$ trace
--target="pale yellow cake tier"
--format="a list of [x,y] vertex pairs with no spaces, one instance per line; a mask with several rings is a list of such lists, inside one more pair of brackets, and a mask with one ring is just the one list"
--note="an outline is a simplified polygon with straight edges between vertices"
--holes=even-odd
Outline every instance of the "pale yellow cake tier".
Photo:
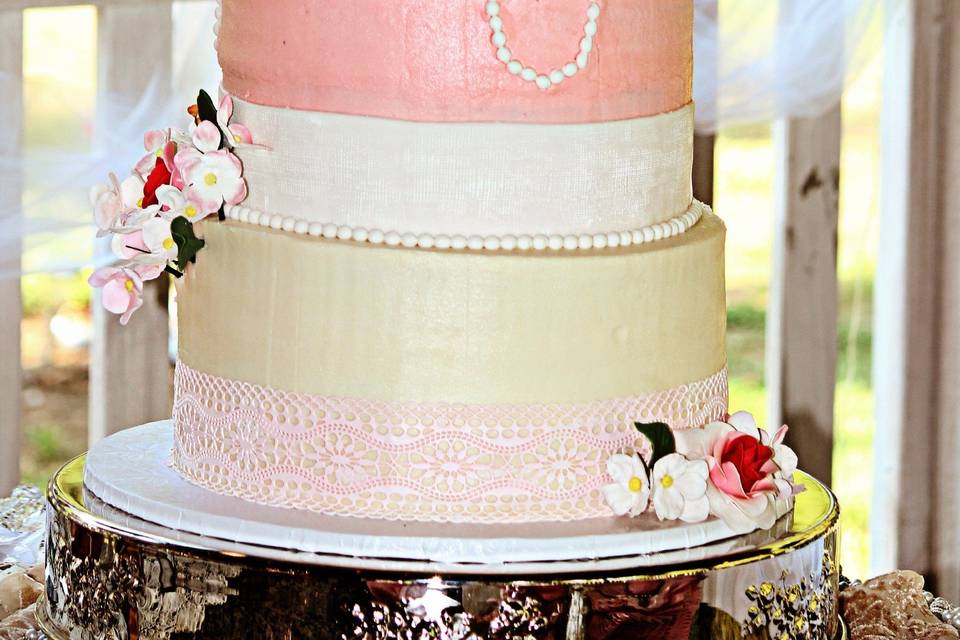
[[297,393],[386,401],[473,403],[574,403],[641,395],[707,379],[725,366],[724,225],[709,212],[693,228],[675,238],[621,249],[545,253],[451,252],[374,246],[291,234],[233,222],[204,221],[197,228],[208,244],[178,283],[180,360],[190,367],[206,374]]

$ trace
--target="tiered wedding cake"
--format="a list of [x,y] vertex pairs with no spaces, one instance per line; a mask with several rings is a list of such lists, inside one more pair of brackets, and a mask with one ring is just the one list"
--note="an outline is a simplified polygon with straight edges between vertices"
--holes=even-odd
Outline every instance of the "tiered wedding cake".
[[[145,136],[146,155],[131,177],[93,191],[98,223],[123,262],[93,274],[104,304],[126,320],[139,305],[144,282],[169,271],[178,277],[179,348],[173,421],[133,429],[101,442],[85,459],[86,507],[100,520],[153,538],[152,549],[176,556],[178,545],[311,567],[313,579],[335,583],[330,567],[401,573],[389,589],[366,582],[365,603],[327,616],[331,637],[414,637],[412,615],[435,637],[497,637],[496,628],[543,638],[687,637],[789,630],[793,637],[827,637],[835,630],[832,555],[836,508],[824,487],[796,472],[796,457],[783,443],[785,428],[768,434],[744,414],[728,415],[725,361],[724,226],[692,193],[692,0],[302,0],[223,0],[218,22],[223,83],[219,105],[201,92],[189,131],[154,131]],[[572,574],[569,593],[525,597],[564,604],[543,619],[544,636],[501,619],[519,580]],[[225,614],[205,599],[206,613],[178,630],[213,638],[210,619],[253,620],[249,612]],[[464,575],[482,576],[486,601],[502,600],[488,619],[471,611]],[[282,625],[284,612],[255,637],[312,637],[302,627]],[[251,568],[217,556],[225,585]],[[72,615],[51,599],[50,618],[62,627]],[[431,587],[450,602],[431,611]],[[811,505],[792,522],[794,499]],[[595,617],[617,600],[608,624]],[[406,613],[374,615],[377,606]]]
[[225,2],[218,39],[224,90],[233,96],[233,115],[262,147],[238,147],[249,195],[241,204],[226,206],[227,222],[205,221],[199,228],[208,246],[178,284],[180,335],[173,465],[185,478],[211,489],[257,501],[349,516],[494,523],[589,518],[611,513],[600,494],[609,455],[641,447],[634,423],[661,420],[676,429],[700,427],[725,415],[723,225],[692,196],[691,3],[670,1],[566,2],[413,1],[384,4],[345,0],[287,5],[251,1]]

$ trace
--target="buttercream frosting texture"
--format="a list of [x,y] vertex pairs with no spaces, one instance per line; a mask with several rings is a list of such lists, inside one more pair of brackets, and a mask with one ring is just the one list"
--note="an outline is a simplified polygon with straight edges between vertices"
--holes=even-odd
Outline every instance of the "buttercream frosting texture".
[[691,0],[342,0],[306,1],[226,0],[217,27],[224,91],[234,96],[233,117],[251,131],[255,144],[237,146],[249,194],[223,221],[203,220],[195,229],[207,244],[177,283],[180,327],[172,463],[178,474],[200,486],[251,501],[345,516],[479,523],[583,520],[609,514],[599,489],[608,481],[606,459],[647,446],[633,423],[660,420],[674,429],[693,429],[726,414],[724,227],[691,193],[693,106],[690,101],[692,8]]
[[691,229],[675,238],[625,249],[537,254],[432,251],[359,245],[271,231],[235,222],[205,222],[197,226],[208,242],[201,257],[179,282],[180,359],[198,371],[295,392],[384,400],[496,403],[574,402],[599,400],[658,391],[708,377],[724,367],[725,300],[723,270],[723,224],[710,213]]
[[693,104],[663,115],[604,123],[553,125],[494,123],[421,123],[264,107],[237,99],[233,116],[256,133],[256,141],[265,146],[238,148],[249,190],[244,206],[297,219],[387,231],[468,235],[605,233],[637,229],[682,215],[691,203]]
[[[223,4],[217,44],[225,89],[238,97],[262,104],[312,110],[424,121],[586,122],[625,119],[675,110],[690,101],[692,70],[692,2],[668,0],[605,0],[587,67],[546,93],[507,71],[493,43],[483,0],[283,0],[229,0]],[[526,64],[549,73],[577,55],[589,0],[504,0],[500,14],[513,54]]]

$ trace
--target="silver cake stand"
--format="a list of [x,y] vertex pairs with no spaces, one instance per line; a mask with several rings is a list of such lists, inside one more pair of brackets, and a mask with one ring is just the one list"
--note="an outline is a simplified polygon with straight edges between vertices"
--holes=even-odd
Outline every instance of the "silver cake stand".
[[53,478],[48,489],[46,596],[38,607],[39,623],[50,638],[59,640],[342,639],[426,639],[639,640],[808,638],[829,640],[846,637],[837,613],[838,569],[835,561],[839,510],[834,496],[816,479],[800,474],[807,490],[798,496],[792,519],[781,520],[777,529],[697,550],[693,560],[658,563],[656,554],[643,558],[637,569],[600,570],[594,557],[555,572],[548,561],[539,569],[492,575],[476,571],[476,566],[443,564],[440,572],[419,561],[407,568],[393,559],[379,570],[374,558],[356,559],[290,552],[192,535],[110,511],[83,488],[84,455],[65,465]]

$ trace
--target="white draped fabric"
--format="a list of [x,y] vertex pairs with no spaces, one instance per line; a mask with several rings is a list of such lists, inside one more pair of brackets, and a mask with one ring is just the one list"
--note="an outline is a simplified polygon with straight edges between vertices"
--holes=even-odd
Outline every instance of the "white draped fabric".
[[[768,121],[777,117],[817,115],[835,104],[847,83],[880,51],[882,1],[869,0],[721,0],[696,0],[695,37],[696,68],[694,94],[697,105],[697,129],[706,133],[728,124]],[[141,142],[143,131],[187,122],[184,110],[201,86],[213,92],[220,78],[213,49],[213,1],[174,2],[174,40],[171,47],[174,80],[171,87],[161,87],[154,81],[141,96],[98,95],[98,113],[120,114],[96,130],[96,144],[88,150],[66,152],[53,149],[16,149],[13,143],[19,123],[5,120],[0,128],[0,176],[24,175],[22,205],[0,209],[0,253],[9,254],[24,245],[23,271],[70,271],[93,261],[92,220],[85,194],[91,184],[104,181],[110,171],[123,175],[142,154]],[[17,95],[10,89],[20,79],[0,73],[0,96]],[[156,61],[128,60],[149,73]],[[65,108],[71,108],[69,92],[63,94]],[[19,275],[7,269],[0,277]]]
[[[171,45],[172,86],[161,86],[155,76],[141,95],[131,96],[98,93],[96,113],[81,113],[77,120],[94,123],[94,142],[88,149],[67,151],[51,147],[17,149],[15,143],[20,122],[4,121],[0,127],[0,189],[11,187],[10,176],[21,173],[23,185],[21,207],[5,208],[6,199],[0,199],[0,255],[8,255],[22,245],[24,254],[23,272],[66,272],[91,264],[94,256],[93,245],[92,214],[87,195],[92,184],[105,182],[110,171],[125,176],[144,153],[142,144],[144,132],[176,124],[185,128],[190,120],[184,109],[195,100],[198,88],[216,89],[220,78],[214,50],[214,0],[172,2],[173,38]],[[0,114],[10,114],[12,105],[3,104],[21,78],[0,72]],[[57,94],[59,108],[75,117],[78,109],[68,89]],[[153,73],[158,63],[153,60],[125,60],[148,74]],[[0,278],[20,275],[0,268]]]
[[881,50],[883,4],[881,0],[721,0],[696,0],[694,30],[695,63],[694,72],[694,98],[697,104],[696,123],[698,132],[709,133],[722,126],[762,122],[785,117],[810,117],[821,115],[836,104],[844,89]]

